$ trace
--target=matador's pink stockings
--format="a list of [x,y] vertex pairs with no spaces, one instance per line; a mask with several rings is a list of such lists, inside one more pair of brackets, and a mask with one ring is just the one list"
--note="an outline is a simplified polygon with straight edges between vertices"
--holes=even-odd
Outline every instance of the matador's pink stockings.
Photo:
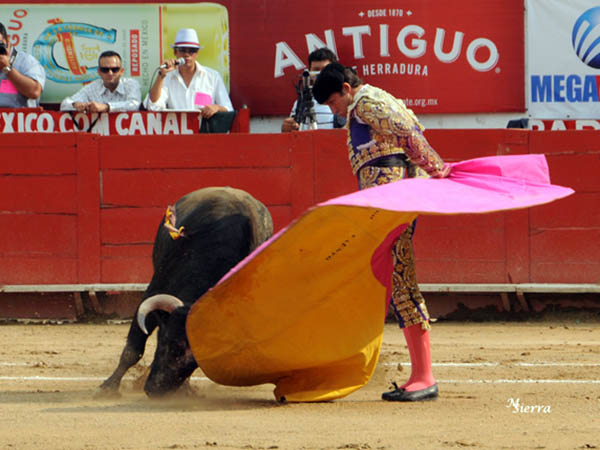
[[403,330],[409,351],[411,363],[411,374],[409,380],[400,387],[409,392],[425,389],[435,384],[435,379],[432,372],[429,331],[422,329],[422,323],[404,328]]

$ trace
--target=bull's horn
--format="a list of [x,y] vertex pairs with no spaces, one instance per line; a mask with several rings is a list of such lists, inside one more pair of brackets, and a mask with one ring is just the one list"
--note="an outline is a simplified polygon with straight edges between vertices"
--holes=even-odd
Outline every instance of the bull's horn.
[[170,313],[175,309],[185,305],[181,300],[174,296],[166,294],[159,294],[148,298],[143,301],[138,308],[137,319],[138,325],[145,334],[148,334],[145,324],[146,316],[151,312],[157,310],[162,310]]

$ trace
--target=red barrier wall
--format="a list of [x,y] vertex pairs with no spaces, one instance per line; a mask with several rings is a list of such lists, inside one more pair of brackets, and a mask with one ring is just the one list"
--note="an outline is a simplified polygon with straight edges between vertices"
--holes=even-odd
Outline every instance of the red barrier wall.
[[[167,205],[186,193],[204,186],[227,185],[247,190],[268,206],[278,230],[315,203],[356,189],[356,183],[350,172],[345,146],[345,131],[339,130],[296,133],[169,136],[103,136],[79,133],[49,134],[3,134],[0,143],[0,284],[46,284],[148,282],[151,275],[151,250],[154,234]],[[448,161],[498,154],[546,153],[554,183],[572,187],[578,192],[565,200],[525,210],[485,215],[425,216],[419,218],[415,241],[420,283],[594,283],[600,282],[600,180],[600,131],[545,132],[503,129],[497,130],[428,130],[427,138]]]

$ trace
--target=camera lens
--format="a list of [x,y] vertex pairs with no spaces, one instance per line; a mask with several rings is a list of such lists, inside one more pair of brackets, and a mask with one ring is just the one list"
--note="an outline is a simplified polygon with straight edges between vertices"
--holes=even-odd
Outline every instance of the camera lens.
[[0,43],[0,55],[6,55],[7,53],[7,48],[5,44],[4,43]]

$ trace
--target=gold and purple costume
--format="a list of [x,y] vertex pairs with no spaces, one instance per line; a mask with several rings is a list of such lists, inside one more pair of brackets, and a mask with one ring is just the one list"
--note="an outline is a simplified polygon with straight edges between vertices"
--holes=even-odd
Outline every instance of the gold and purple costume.
[[[352,103],[348,108],[348,143],[349,157],[353,173],[357,176],[360,189],[393,182],[405,178],[442,176],[447,169],[442,159],[428,143],[423,134],[424,129],[412,111],[406,107],[404,103],[381,89],[365,84],[355,95]],[[412,222],[394,244],[393,251],[394,268],[391,299],[390,303],[402,328],[419,324],[425,329],[429,328],[429,316],[424,299],[417,284],[412,243],[415,222]]]

